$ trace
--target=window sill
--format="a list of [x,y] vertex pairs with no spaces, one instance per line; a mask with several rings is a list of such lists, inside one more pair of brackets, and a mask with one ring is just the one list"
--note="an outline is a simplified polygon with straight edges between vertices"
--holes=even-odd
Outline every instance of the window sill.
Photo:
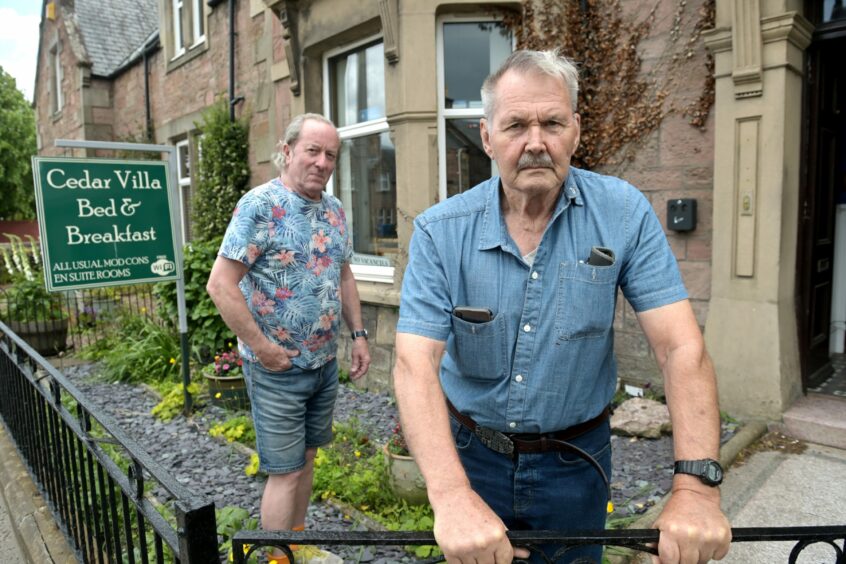
[[166,72],[168,73],[178,68],[204,53],[208,50],[208,41],[203,42],[192,46],[188,50],[167,62],[167,67]]

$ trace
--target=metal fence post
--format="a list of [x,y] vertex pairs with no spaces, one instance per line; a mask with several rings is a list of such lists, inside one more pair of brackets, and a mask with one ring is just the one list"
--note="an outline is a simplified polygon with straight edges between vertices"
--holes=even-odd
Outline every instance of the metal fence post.
[[216,525],[215,507],[213,502],[188,508],[184,502],[176,502],[177,531],[179,542],[179,559],[182,564],[206,564],[219,561],[217,532]]

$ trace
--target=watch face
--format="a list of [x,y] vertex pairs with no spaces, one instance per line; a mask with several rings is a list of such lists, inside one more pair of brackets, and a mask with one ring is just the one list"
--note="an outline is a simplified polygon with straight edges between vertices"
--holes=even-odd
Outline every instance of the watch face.
[[721,484],[723,477],[723,473],[722,469],[718,463],[714,461],[708,461],[705,466],[705,471],[703,477],[705,481],[715,485]]

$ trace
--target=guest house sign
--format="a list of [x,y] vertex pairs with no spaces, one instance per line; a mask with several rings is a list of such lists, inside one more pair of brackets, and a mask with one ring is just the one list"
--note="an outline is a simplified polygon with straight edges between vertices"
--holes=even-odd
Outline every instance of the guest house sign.
[[173,234],[168,164],[163,161],[135,161],[90,159],[32,157],[38,217],[47,286],[50,291],[177,279],[176,250]]

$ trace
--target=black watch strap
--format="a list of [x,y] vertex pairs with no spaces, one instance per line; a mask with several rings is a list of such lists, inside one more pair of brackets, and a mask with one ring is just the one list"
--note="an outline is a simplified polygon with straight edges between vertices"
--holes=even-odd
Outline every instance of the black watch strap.
[[368,338],[368,333],[366,329],[361,329],[363,330],[352,331],[351,334],[351,339],[355,340],[356,339],[360,337],[364,337],[366,341]]
[[674,467],[674,474],[686,474],[696,476],[706,485],[713,487],[717,486],[723,481],[723,470],[720,464],[716,461],[712,459],[703,459],[701,460],[686,460],[676,461]]

